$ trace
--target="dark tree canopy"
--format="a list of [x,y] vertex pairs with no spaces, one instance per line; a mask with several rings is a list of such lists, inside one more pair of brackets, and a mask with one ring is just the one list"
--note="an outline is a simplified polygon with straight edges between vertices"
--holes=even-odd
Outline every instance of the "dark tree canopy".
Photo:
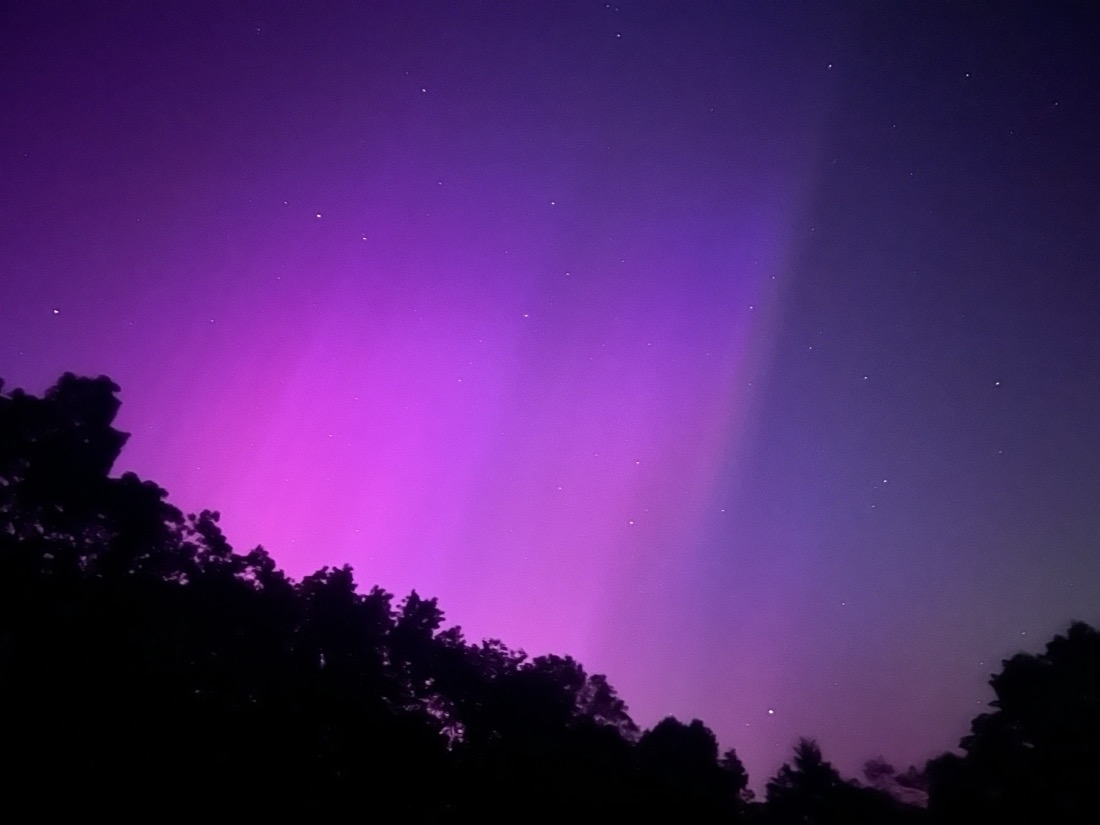
[[815,740],[802,738],[795,747],[793,759],[781,767],[777,774],[767,785],[767,821],[776,825],[874,825],[878,823],[915,821],[921,811],[906,806],[893,796],[881,790],[844,780],[832,764],[825,760]]
[[[110,379],[65,375],[39,399],[17,390],[0,394],[0,752],[8,769],[2,780],[8,806],[34,804],[39,815],[92,812],[147,816],[217,805],[264,815],[300,810],[317,817],[369,805],[370,815],[419,822],[514,821],[533,811],[546,818],[825,825],[1100,821],[1093,781],[1100,772],[1100,633],[1081,623],[1051,641],[1043,655],[1016,655],[993,680],[996,709],[975,719],[962,751],[900,773],[882,759],[866,763],[867,787],[841,777],[814,741],[804,738],[768,785],[765,801],[755,803],[742,761],[701,720],[664,719],[643,733],[610,683],[567,655],[530,656],[495,639],[472,642],[447,621],[436,600],[412,592],[399,601],[377,586],[362,593],[349,566],[327,566],[295,583],[261,547],[237,553],[222,532],[216,510],[185,515],[168,503],[165,490],[130,473],[110,476],[127,436],[114,428],[119,389]],[[928,811],[898,800],[922,801],[928,788]]]
[[1100,633],[1084,623],[1074,622],[1065,635],[1056,635],[1039,655],[1021,653],[1003,662],[1003,668],[990,682],[996,694],[992,712],[978,716],[972,723],[971,733],[960,742],[964,756],[945,755],[930,763],[931,809],[948,822],[982,821],[1040,821],[1073,823],[1100,822],[1100,800],[1096,792],[1096,777],[1100,775]]
[[468,644],[458,627],[447,628],[437,601],[413,592],[398,603],[379,587],[360,593],[350,567],[325,567],[295,583],[285,576],[262,548],[237,554],[221,531],[217,511],[185,515],[167,503],[164,490],[131,474],[109,475],[127,436],[112,427],[119,405],[114,382],[66,375],[39,399],[17,390],[0,396],[0,740],[10,771],[5,788],[46,801],[72,799],[74,804],[143,799],[248,799],[252,809],[275,810],[294,801],[337,809],[370,798],[373,809],[424,821],[469,815],[497,816],[534,794],[576,805],[584,795],[628,799],[636,727],[610,683],[567,656],[531,658],[496,641]]

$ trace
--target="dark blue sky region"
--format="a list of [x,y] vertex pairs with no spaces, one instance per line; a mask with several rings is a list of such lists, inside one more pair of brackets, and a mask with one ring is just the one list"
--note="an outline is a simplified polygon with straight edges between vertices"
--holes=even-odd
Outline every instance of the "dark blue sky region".
[[182,509],[216,508],[239,549],[262,543],[293,576],[350,561],[362,583],[438,596],[452,623],[534,653],[567,652],[612,679],[643,726],[667,714],[704,719],[762,781],[800,735],[817,736],[827,756],[851,774],[871,755],[912,763],[954,745],[991,696],[985,680],[1016,649],[1036,650],[1072,619],[1100,621],[1100,98],[1100,16],[1089,3],[405,2],[4,3],[0,17],[0,377],[38,393],[65,371],[109,375],[124,388],[120,426],[133,434],[119,467],[159,482]]

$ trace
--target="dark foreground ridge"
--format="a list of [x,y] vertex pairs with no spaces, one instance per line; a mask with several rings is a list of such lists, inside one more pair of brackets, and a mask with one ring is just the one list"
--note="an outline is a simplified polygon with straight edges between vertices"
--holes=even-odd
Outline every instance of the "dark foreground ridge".
[[236,554],[220,531],[216,511],[185,515],[168,503],[164,490],[129,473],[115,479],[109,473],[128,436],[111,427],[119,406],[113,381],[64,375],[42,398],[0,388],[0,740],[4,805],[8,813],[105,812],[161,817],[184,811],[329,815],[351,812],[366,819],[401,816],[405,822],[622,821],[796,823],[1091,823],[1100,821],[1094,778],[1100,774],[1100,633],[1077,622],[1040,655],[1016,655],[991,682],[998,696],[992,712],[977,717],[960,750],[901,773],[879,759],[867,763],[864,782],[842,779],[812,740],[802,740],[757,802],[734,750],[721,754],[714,734],[701,722],[668,718],[641,732],[611,685],[567,656],[528,657],[496,640],[468,642],[458,627],[446,627],[438,604],[413,592],[399,602],[378,587],[360,594],[349,567],[324,568],[296,583],[283,574],[262,548]]

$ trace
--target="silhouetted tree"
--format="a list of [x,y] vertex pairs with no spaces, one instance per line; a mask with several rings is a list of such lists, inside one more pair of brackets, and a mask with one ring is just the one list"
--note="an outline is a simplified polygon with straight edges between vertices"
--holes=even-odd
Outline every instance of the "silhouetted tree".
[[604,675],[595,674],[588,677],[575,698],[576,709],[581,718],[585,719],[598,726],[612,728],[623,739],[632,742],[636,741],[639,734],[638,727],[630,716],[626,705]]
[[750,806],[747,774],[733,749],[720,756],[716,736],[700,721],[663,720],[642,734],[609,681],[566,655],[529,656],[496,640],[469,643],[459,627],[448,627],[437,601],[412,592],[398,603],[380,587],[360,592],[350,566],[323,568],[294,583],[262,548],[237,553],[223,533],[217,511],[184,514],[168,503],[165,490],[132,474],[109,475],[128,436],[114,429],[118,387],[108,379],[65,375],[39,399],[17,390],[0,394],[0,756],[9,770],[0,780],[8,804],[33,798],[42,817],[49,802],[71,799],[80,811],[149,817],[166,809],[233,805],[255,817],[306,810],[311,818],[325,818],[370,801],[370,816],[418,822],[513,821],[535,804],[540,818],[736,822],[760,811],[776,822],[891,822],[895,809],[875,805],[889,797],[843,782],[812,743],[804,743],[769,787],[767,804]]
[[863,787],[843,779],[835,768],[824,758],[815,740],[802,738],[796,745],[792,762],[784,764],[767,786],[766,801],[766,821],[778,825],[883,825],[888,823],[916,821],[920,815],[919,809],[904,805],[888,794],[876,789]]
[[697,718],[686,724],[672,717],[667,717],[642,734],[637,746],[637,755],[646,808],[672,820],[691,821],[733,817],[740,809],[747,780],[735,755],[728,753],[720,765],[717,739],[713,732]]
[[985,821],[1042,821],[1068,823],[1100,822],[1100,799],[1095,791],[1096,776],[1100,775],[1100,633],[1084,623],[1074,622],[1065,635],[1056,635],[1040,655],[1021,653],[1003,662],[1003,670],[990,679],[997,698],[990,704],[996,709],[972,720],[971,733],[961,741],[964,756],[945,755],[931,762],[928,769],[931,780],[930,808],[943,822],[960,822],[978,817]]
[[733,749],[729,749],[723,753],[719,764],[725,774],[728,785],[728,791],[736,801],[742,805],[752,802],[755,796],[754,792],[749,788],[749,776],[741,760]]
[[[117,387],[107,378],[88,379],[66,374],[39,399],[18,391],[0,395],[0,741],[8,771],[4,790],[38,798],[118,806],[141,795],[176,802],[250,794],[249,787],[278,783],[284,802],[297,789],[302,797],[350,798],[373,785],[392,787],[397,772],[429,777],[445,746],[426,717],[410,715],[396,700],[403,686],[388,663],[387,638],[392,626],[388,593],[357,594],[350,569],[324,570],[294,586],[260,547],[245,554],[234,553],[211,510],[185,517],[165,501],[165,491],[128,473],[116,479],[108,475],[127,436],[111,427],[118,408]],[[426,791],[392,806],[393,811],[429,810],[432,795]]]
[[830,823],[836,821],[837,795],[843,781],[833,766],[823,759],[821,750],[813,739],[801,739],[795,747],[793,761],[782,766],[775,777],[766,786],[766,799],[771,820],[777,823]]
[[373,814],[422,821],[509,819],[533,798],[563,816],[581,809],[607,816],[629,809],[637,789],[632,748],[638,730],[606,677],[589,674],[570,656],[529,657],[494,640],[470,644],[457,627],[447,628],[437,602],[412,593],[395,608],[390,594],[378,588],[360,594],[350,567],[325,567],[295,583],[283,574],[263,548],[237,554],[221,531],[216,510],[184,515],[167,503],[165,490],[132,474],[109,475],[127,435],[114,429],[118,387],[107,378],[87,379],[67,374],[39,399],[18,391],[0,394],[0,737],[8,798],[73,799],[86,810],[121,809],[124,800],[171,800],[173,806],[239,800],[252,814],[279,811],[299,802],[315,817],[370,799]]

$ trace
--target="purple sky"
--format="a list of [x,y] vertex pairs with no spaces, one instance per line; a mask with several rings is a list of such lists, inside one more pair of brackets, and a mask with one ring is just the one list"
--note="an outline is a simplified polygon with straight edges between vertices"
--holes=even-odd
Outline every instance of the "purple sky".
[[693,2],[50,3],[15,0],[0,9],[0,377],[38,394],[65,371],[110,376],[124,388],[119,426],[133,434],[118,467],[159,482],[183,510],[216,509],[239,550],[262,543],[292,576],[349,561],[362,584],[438,596],[450,622],[532,652],[569,653],[613,681],[643,726],[667,714],[701,718],[742,755],[758,786],[804,734],[849,774],[877,753],[904,764],[953,746],[991,695],[985,680],[1016,649],[1036,650],[1072,618],[1100,622],[1100,21],[1087,3],[939,4]]

